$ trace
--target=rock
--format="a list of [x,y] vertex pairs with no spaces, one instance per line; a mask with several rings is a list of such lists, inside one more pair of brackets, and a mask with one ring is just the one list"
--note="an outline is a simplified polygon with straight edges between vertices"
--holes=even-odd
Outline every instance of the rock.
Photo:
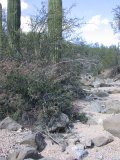
[[65,139],[62,143],[61,147],[61,151],[64,152],[65,152],[67,147],[68,147],[68,143]]
[[112,84],[102,83],[101,82],[100,87],[112,87],[113,85]]
[[96,96],[104,98],[102,97],[108,97],[109,96],[108,92],[100,90],[99,90],[93,94],[97,95]]
[[64,160],[77,160],[79,159],[74,156],[69,156]]
[[10,117],[6,117],[5,119],[0,122],[0,129],[7,129],[12,131],[16,131],[20,129],[21,127],[22,129],[22,126],[12,119]]
[[21,144],[27,144],[29,146],[35,147],[39,152],[43,151],[45,148],[47,144],[45,141],[45,139],[42,134],[43,133],[37,132],[39,133],[33,134],[32,133],[27,136],[25,136],[23,140],[22,139]]
[[69,119],[67,115],[63,113],[61,113],[61,114],[56,117],[57,116],[55,116],[51,118],[49,123],[48,124],[48,128],[50,132],[61,131],[59,130],[65,131],[65,129],[69,122]]
[[80,143],[80,139],[76,137],[70,137],[72,138],[68,138],[68,144],[71,145],[72,144],[73,145],[74,144],[75,145]]
[[91,86],[92,85],[94,81],[94,77],[91,75],[87,74],[85,75],[81,75],[81,79],[80,82],[85,86]]
[[94,83],[92,84],[94,88],[96,88],[100,87],[101,82],[99,81],[94,81],[96,82],[92,82]]
[[99,113],[106,113],[106,107],[103,102],[99,101],[94,101],[96,102],[92,102],[90,108],[91,111]]
[[92,116],[87,115],[88,120],[87,123],[89,125],[97,125],[98,124],[95,118]]
[[52,158],[42,158],[39,160],[57,160],[57,159],[50,157]]
[[43,133],[38,132],[35,136],[35,142],[37,146],[37,150],[40,152],[44,150],[47,145],[46,141],[45,143],[45,139],[42,134]]
[[30,150],[26,152],[24,159],[29,158],[37,159],[41,159],[42,157],[40,153],[38,151],[34,150]]
[[93,139],[92,140],[93,144],[98,147],[100,147],[106,145],[111,142],[114,141],[113,137],[108,136],[110,137],[99,136]]
[[77,137],[74,141],[74,143],[75,145],[80,143],[79,137],[78,139]]
[[35,160],[30,158],[29,158],[27,159],[23,159],[26,160]]
[[37,147],[36,143],[35,142],[35,134],[28,134],[30,135],[25,136],[21,142],[19,143],[22,144],[26,144],[33,147]]
[[101,84],[106,84],[105,80],[100,78],[96,78],[92,85],[93,85],[94,89],[95,88],[101,87]]
[[23,150],[15,151],[14,152],[9,154],[8,156],[8,160],[22,160],[30,158],[34,159],[38,159],[42,158],[41,154],[37,151],[35,150],[37,149],[33,148],[28,147],[24,149]]
[[40,119],[42,118],[38,118],[38,119],[34,124],[32,130],[33,132],[38,133],[36,132],[41,132],[46,128],[42,127],[45,126],[42,124],[44,124],[43,120]]
[[116,156],[117,157],[112,157],[112,159],[110,160],[120,160],[120,157]]
[[116,114],[120,113],[120,101],[119,100],[115,100],[109,99],[111,100],[106,101],[105,106],[106,104],[106,113],[110,114],[113,113],[118,113]]
[[88,155],[88,151],[86,149],[85,151],[85,146],[83,145],[77,145],[71,149],[74,151],[74,152],[76,156],[76,158],[80,160],[84,158]]
[[15,151],[11,153],[10,152],[7,159],[10,160],[16,160],[20,152],[21,151]]
[[115,115],[110,118],[106,119],[103,121],[103,125],[104,129],[112,134],[117,137],[120,138],[120,114],[116,114],[118,115]]
[[96,155],[96,159],[99,160],[103,160],[104,158],[104,156],[102,154],[98,153]]
[[91,139],[87,139],[85,142],[85,147],[88,148],[93,148],[94,146],[94,145]]

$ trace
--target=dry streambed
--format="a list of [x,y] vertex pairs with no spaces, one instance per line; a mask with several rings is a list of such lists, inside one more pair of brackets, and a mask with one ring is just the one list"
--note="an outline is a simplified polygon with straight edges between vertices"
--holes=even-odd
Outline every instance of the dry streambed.
[[[39,150],[41,156],[48,157],[43,160],[49,160],[50,157],[52,157],[52,160],[56,159],[57,160],[83,160],[81,159],[90,160],[120,160],[120,139],[108,132],[103,128],[103,120],[110,118],[114,118],[115,114],[119,111],[120,105],[119,100],[120,102],[120,90],[119,86],[120,82],[117,80],[116,84],[111,84],[104,88],[100,87],[92,88],[91,92],[93,96],[89,97],[88,96],[86,101],[77,101],[73,103],[83,111],[87,113],[89,119],[87,124],[83,124],[79,122],[74,123],[74,127],[69,133],[59,134],[52,134],[53,141],[50,136],[45,136],[45,140],[46,144],[45,145],[44,140],[39,137],[37,139],[39,143],[36,146],[35,141],[35,136],[30,130],[26,129],[22,130],[18,129],[18,131],[10,131],[6,129],[0,129],[0,160],[2,160],[8,156],[10,152],[13,153],[17,150],[23,151],[26,146],[32,147]],[[8,160],[21,160],[17,158],[15,159],[12,158]],[[101,92],[103,94],[97,94]],[[58,144],[54,143],[58,141]],[[34,147],[40,147],[39,149]],[[113,107],[114,103],[116,105]],[[109,111],[111,113],[106,113]],[[112,126],[115,124],[111,124]]]

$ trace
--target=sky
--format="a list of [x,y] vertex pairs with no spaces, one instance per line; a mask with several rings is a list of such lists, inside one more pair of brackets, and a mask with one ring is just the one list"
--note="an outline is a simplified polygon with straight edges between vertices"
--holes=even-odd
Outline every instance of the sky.
[[[104,44],[105,46],[116,45],[117,45],[120,40],[118,39],[118,35],[114,33],[110,23],[113,19],[113,14],[112,9],[116,7],[118,5],[120,5],[120,0],[63,0],[63,8],[69,8],[71,5],[75,4],[75,6],[72,10],[71,14],[70,15],[71,17],[82,18],[84,17],[84,21],[87,22],[81,28],[77,28],[75,32],[77,33],[78,38],[81,37],[88,43],[95,43]],[[46,2],[46,6],[47,4],[47,0],[21,0],[22,15],[21,18],[21,27],[25,32],[29,31],[29,27],[28,24],[30,21],[30,16],[35,14],[36,13],[36,9],[41,7],[41,3],[42,1]],[[0,0],[4,9],[5,8],[7,7],[7,0]]]

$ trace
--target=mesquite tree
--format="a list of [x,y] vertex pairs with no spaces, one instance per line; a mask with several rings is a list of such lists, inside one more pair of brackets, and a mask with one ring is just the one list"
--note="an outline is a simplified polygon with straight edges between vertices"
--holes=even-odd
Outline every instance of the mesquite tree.
[[118,31],[120,34],[120,5],[117,6],[117,7],[113,9],[114,16],[113,14],[114,17],[113,18],[112,26],[116,34]]
[[20,0],[8,0],[7,13],[7,25],[9,40],[10,46],[13,50],[14,48],[14,51],[18,51],[19,52],[20,36],[20,30],[21,20],[20,22],[21,14],[21,4]]
[[51,50],[51,57],[53,62],[58,62],[60,60],[61,56],[61,49],[60,45],[61,47],[62,33],[62,0],[49,0],[48,7],[48,34],[50,38]]

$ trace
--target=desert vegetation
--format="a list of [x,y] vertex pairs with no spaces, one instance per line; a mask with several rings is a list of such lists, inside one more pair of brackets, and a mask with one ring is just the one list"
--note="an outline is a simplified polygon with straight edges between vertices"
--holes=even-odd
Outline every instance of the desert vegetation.
[[[81,74],[89,73],[92,75],[99,75],[105,68],[119,67],[120,59],[119,52],[119,48],[115,46],[105,47],[107,46],[96,44],[88,44],[82,40],[77,43],[73,40],[70,39],[72,32],[75,27],[81,27],[85,23],[83,19],[71,18],[68,15],[72,8],[68,10],[62,8],[62,0],[49,0],[47,11],[45,3],[42,2],[41,7],[37,12],[37,14],[31,17],[31,24],[30,22],[31,29],[27,34],[20,29],[21,5],[20,0],[8,0],[7,15],[2,9],[2,5],[0,5],[0,78],[0,119],[4,118],[8,115],[13,117],[16,120],[21,120],[23,113],[26,112],[34,111],[33,119],[36,120],[40,114],[46,117],[49,117],[60,112],[66,113],[70,118],[79,116],[72,115],[73,106],[72,105],[73,100],[80,98],[84,98],[86,94],[81,83],[80,82]],[[115,13],[117,14],[118,6]]]

